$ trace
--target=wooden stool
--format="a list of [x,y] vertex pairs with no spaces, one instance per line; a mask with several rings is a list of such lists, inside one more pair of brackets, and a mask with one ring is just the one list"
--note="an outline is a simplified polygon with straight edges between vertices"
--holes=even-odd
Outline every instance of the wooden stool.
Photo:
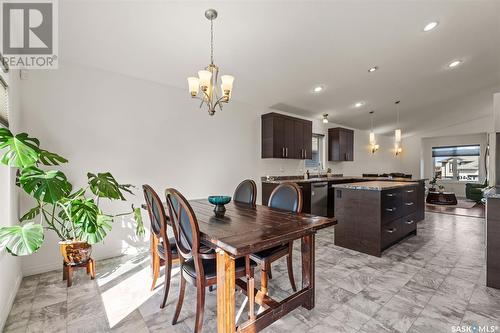
[[91,279],[95,279],[95,263],[94,259],[90,258],[88,261],[78,264],[68,264],[65,262],[63,262],[63,280],[67,280],[67,287],[70,287],[72,285],[73,271],[74,268],[82,268],[86,267],[87,275],[90,275]]

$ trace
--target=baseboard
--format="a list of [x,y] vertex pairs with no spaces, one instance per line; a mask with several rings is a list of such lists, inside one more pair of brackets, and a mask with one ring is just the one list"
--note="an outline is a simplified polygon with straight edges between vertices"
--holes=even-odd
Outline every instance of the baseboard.
[[[62,257],[58,257],[57,259],[52,262],[47,263],[38,265],[31,265],[27,267],[22,266],[22,276],[29,276],[49,272],[55,270],[62,270]],[[127,253],[127,249],[115,249],[117,250],[105,251],[107,252],[100,255],[91,255],[96,261],[107,259],[119,256]]]
[[9,314],[12,307],[23,277],[21,272],[19,271],[18,276],[17,274],[16,280],[7,301],[4,305],[2,309],[0,311],[0,332],[3,332],[3,329],[5,325]]

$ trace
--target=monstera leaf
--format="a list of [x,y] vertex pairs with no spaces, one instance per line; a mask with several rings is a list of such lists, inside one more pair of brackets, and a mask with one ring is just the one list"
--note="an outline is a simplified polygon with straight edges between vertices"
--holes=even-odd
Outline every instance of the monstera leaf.
[[19,180],[22,188],[28,193],[37,199],[44,202],[53,204],[70,194],[72,187],[71,183],[68,182],[66,176],[60,171],[54,170],[44,171],[35,167],[30,167],[22,170]]
[[46,150],[40,150],[40,152],[38,158],[39,160],[42,164],[50,166],[57,165],[68,162],[68,160],[61,156],[55,153],[50,152]]
[[104,173],[99,173],[96,175],[92,173],[87,174],[91,191],[96,195],[100,197],[107,198],[114,200],[125,200],[122,191],[125,191],[132,194],[131,188],[134,186],[127,184],[119,184],[113,176],[108,172]]
[[145,232],[141,211],[141,208],[139,207],[134,208],[133,204],[132,207],[134,215],[134,219],[136,223],[136,235],[138,236],[142,236],[146,233]]
[[40,206],[37,206],[31,209],[20,218],[21,223],[22,222],[30,220],[32,220],[37,216],[40,214]]
[[40,152],[38,139],[29,137],[27,133],[21,133],[14,136],[7,128],[0,128],[0,150],[7,149],[7,150],[0,160],[3,164],[14,167],[22,168],[34,165],[38,160],[39,154]]
[[92,199],[86,199],[82,198],[71,201],[71,217],[74,224],[85,233],[95,233],[97,228],[97,219],[100,212],[98,207]]
[[5,249],[12,254],[19,256],[29,255],[36,252],[42,245],[44,238],[43,228],[41,225],[31,222],[23,225],[4,227],[0,227],[0,249]]
[[105,215],[98,215],[97,219],[96,230],[94,233],[80,233],[80,239],[86,241],[91,244],[99,243],[99,242],[103,241],[107,234],[112,228],[111,223],[113,220],[111,216]]

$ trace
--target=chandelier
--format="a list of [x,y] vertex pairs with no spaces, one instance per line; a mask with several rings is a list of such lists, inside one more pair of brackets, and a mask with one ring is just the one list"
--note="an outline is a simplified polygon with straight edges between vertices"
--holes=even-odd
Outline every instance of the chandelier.
[[213,55],[214,45],[213,20],[217,19],[217,11],[214,9],[209,9],[205,11],[205,17],[210,20],[211,42],[211,52],[210,56],[211,60],[210,64],[203,70],[198,71],[198,77],[188,77],[189,92],[192,98],[196,98],[201,100],[200,109],[204,104],[208,109],[208,113],[212,116],[216,111],[216,109],[222,110],[222,103],[228,103],[231,98],[232,89],[234,77],[230,75],[221,75],[219,84],[219,67],[214,64],[214,59]]

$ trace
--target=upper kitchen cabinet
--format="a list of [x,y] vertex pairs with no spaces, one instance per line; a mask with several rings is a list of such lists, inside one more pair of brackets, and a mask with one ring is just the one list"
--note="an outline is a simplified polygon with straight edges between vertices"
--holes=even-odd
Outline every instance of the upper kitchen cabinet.
[[312,147],[312,122],[305,120],[275,113],[262,114],[262,158],[278,158],[301,159],[310,159]]
[[354,161],[354,131],[346,128],[337,127],[335,128],[330,128],[328,131],[328,161]]

